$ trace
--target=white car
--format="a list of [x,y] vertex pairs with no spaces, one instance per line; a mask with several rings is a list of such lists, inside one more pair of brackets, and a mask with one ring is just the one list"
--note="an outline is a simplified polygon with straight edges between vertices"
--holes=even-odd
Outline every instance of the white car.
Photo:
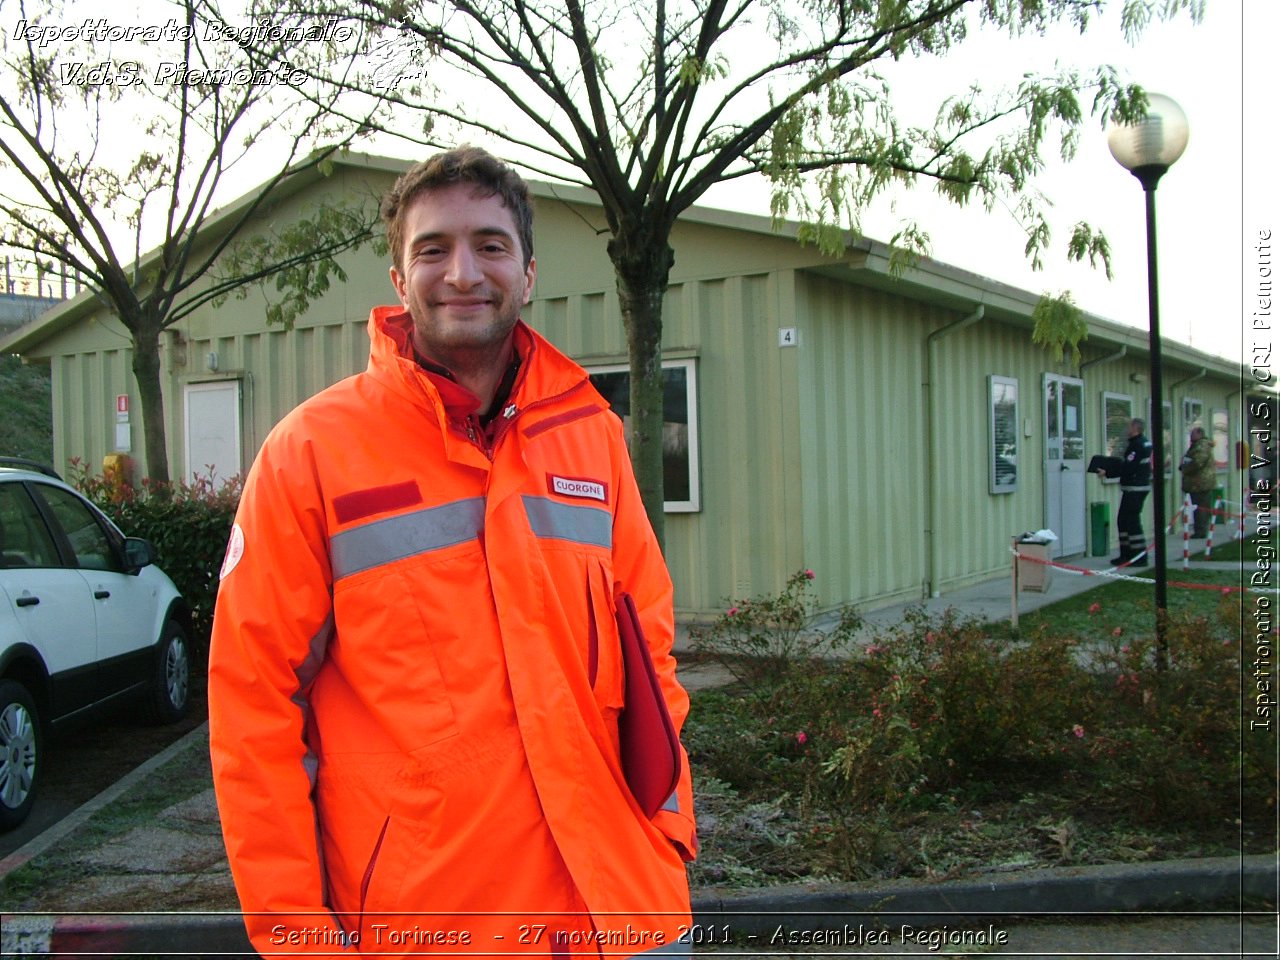
[[189,611],[174,583],[154,564],[155,548],[146,540],[125,537],[103,513],[46,467],[0,457],[0,831],[12,829],[25,820],[36,798],[43,769],[45,732],[126,697],[139,698],[150,720],[173,723],[188,711],[190,692]]

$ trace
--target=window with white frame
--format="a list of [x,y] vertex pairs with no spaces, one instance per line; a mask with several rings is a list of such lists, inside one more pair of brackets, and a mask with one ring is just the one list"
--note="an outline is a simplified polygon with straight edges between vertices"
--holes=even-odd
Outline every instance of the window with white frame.
[[[664,511],[669,512],[696,512],[700,510],[700,497],[696,362],[691,359],[663,360],[663,417]],[[630,437],[630,373],[627,364],[587,367],[593,384],[623,421],[629,441]]]
[[[1103,392],[1102,397],[1103,434],[1105,455],[1113,457],[1123,457],[1128,441],[1128,428],[1133,416],[1133,404],[1132,397],[1128,395],[1108,392]],[[1118,477],[1103,480],[1104,483],[1119,483]]]
[[1190,432],[1195,426],[1205,430],[1206,435],[1210,432],[1205,428],[1203,402],[1192,398],[1183,398],[1183,408],[1182,439],[1185,445],[1189,443]]
[[1227,470],[1230,466],[1229,453],[1230,449],[1229,414],[1227,409],[1214,409],[1211,414],[1212,436],[1215,469],[1219,471]]
[[1183,400],[1183,415],[1184,433],[1188,435],[1192,428],[1197,426],[1204,427],[1203,418],[1203,402],[1197,399],[1187,398]]
[[989,482],[989,491],[992,495],[1015,492],[1018,484],[1018,443],[1019,423],[1018,400],[1018,382],[1016,378],[989,375],[989,435],[990,439]]

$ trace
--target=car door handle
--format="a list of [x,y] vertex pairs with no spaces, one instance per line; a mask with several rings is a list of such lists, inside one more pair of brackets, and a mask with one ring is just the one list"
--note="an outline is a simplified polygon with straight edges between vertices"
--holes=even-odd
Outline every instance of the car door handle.
[[24,596],[16,599],[15,604],[20,607],[25,607],[37,605],[40,603],[40,598],[33,596]]
[[95,590],[93,596],[94,594],[94,599],[101,600],[106,599],[110,597],[110,592],[106,590]]

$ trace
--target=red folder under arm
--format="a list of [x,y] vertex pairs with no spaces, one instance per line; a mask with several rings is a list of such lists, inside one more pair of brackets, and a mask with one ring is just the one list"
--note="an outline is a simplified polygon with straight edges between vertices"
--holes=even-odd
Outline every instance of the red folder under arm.
[[642,630],[633,598],[628,593],[618,597],[617,616],[625,676],[625,707],[619,721],[622,769],[632,793],[646,817],[652,818],[673,795],[680,777],[680,745]]

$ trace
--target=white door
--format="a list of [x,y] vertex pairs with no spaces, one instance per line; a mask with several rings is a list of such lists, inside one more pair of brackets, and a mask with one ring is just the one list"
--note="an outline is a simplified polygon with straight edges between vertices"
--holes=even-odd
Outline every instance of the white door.
[[1067,556],[1084,553],[1086,541],[1086,466],[1084,442],[1083,380],[1048,374],[1044,378],[1045,420],[1045,525],[1059,536],[1053,550],[1053,556]]
[[239,379],[190,384],[185,387],[186,478],[211,476],[215,484],[230,479],[241,472],[241,404]]

